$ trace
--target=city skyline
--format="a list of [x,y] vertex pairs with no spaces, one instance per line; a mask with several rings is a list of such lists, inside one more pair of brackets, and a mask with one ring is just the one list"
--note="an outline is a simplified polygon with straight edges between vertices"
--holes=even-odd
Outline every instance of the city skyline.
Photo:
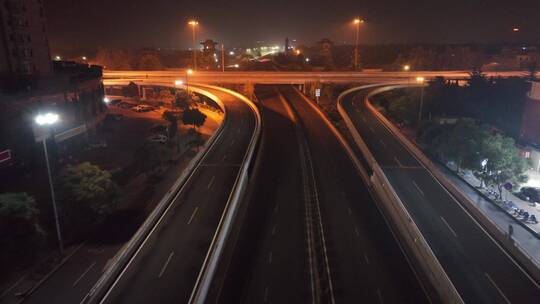
[[[534,0],[521,0],[510,2],[496,1],[475,3],[460,0],[451,2],[414,0],[406,3],[388,0],[372,3],[365,1],[341,1],[339,7],[332,8],[332,2],[325,1],[301,2],[276,1],[269,3],[258,1],[253,2],[237,1],[231,3],[223,1],[188,3],[175,3],[171,1],[149,2],[139,0],[129,1],[124,0],[81,2],[61,0],[50,0],[45,3],[52,49],[85,49],[103,46],[128,48],[135,47],[190,48],[191,44],[190,33],[187,21],[194,17],[200,21],[198,28],[200,38],[209,38],[236,47],[250,47],[263,40],[269,44],[280,42],[286,38],[297,39],[299,43],[310,44],[324,37],[329,37],[337,42],[354,43],[354,34],[351,22],[357,15],[367,21],[360,29],[360,44],[412,43],[516,43],[521,42],[538,43],[540,20],[534,16]],[[520,31],[514,32],[515,27]]]

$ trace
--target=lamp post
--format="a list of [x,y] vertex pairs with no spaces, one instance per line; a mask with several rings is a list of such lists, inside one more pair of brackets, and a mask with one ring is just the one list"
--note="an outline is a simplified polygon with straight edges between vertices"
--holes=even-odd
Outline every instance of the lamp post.
[[189,87],[189,76],[193,74],[193,70],[189,69],[186,72],[186,92],[188,96],[188,100],[190,96]]
[[407,72],[407,78],[407,82],[409,85],[410,81],[410,73],[409,74],[408,72],[410,72],[410,66],[411,65],[406,64],[408,65],[404,65],[402,69],[403,69],[403,71]]
[[425,78],[423,77],[417,77],[416,80],[421,86],[421,92],[419,109],[418,116],[418,124],[422,123],[421,122],[423,109],[424,93],[424,86]]
[[[47,142],[47,134],[43,139],[43,145],[46,164],[52,201],[57,235],[59,246],[60,254],[63,254],[63,243],[58,213],[56,202],[53,180],[52,176],[47,147],[46,140]],[[59,119],[58,114],[52,113],[47,113],[45,114],[40,114],[35,117],[35,121],[38,125],[43,126],[48,126],[51,128]],[[54,140],[52,131],[49,133]]]
[[356,70],[358,69],[359,59],[359,49],[358,51],[359,43],[359,34],[360,24],[365,22],[363,20],[359,18],[355,18],[353,22],[353,23],[356,27],[356,37],[355,41],[354,60],[354,70]]
[[192,38],[193,56],[193,67],[195,71],[197,68],[197,61],[196,56],[197,58],[196,51],[196,26],[198,25],[198,21],[194,20],[192,20],[187,23],[192,27]]

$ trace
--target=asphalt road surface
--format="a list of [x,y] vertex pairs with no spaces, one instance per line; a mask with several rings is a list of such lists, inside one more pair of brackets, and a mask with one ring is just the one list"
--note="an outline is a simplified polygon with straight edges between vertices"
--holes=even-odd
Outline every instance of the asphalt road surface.
[[221,136],[172,203],[165,216],[156,226],[151,235],[131,261],[110,290],[103,302],[108,303],[186,303],[189,298],[214,234],[235,181],[255,127],[255,116],[249,106],[237,98],[214,89],[205,89],[222,99],[227,109],[226,125]]
[[[260,100],[263,118],[265,149],[254,195],[251,204],[259,204],[268,210],[258,221],[260,232],[250,264],[245,265],[244,278],[238,281],[243,283],[238,287],[236,303],[311,303],[312,296],[306,226],[303,170],[301,166],[299,138],[294,129],[299,126],[308,143],[321,210],[335,303],[427,303],[427,298],[361,179],[340,143],[318,113],[290,86],[277,87],[263,86],[257,88],[256,93]],[[285,98],[278,96],[280,91]]]
[[366,95],[371,89],[366,89],[349,94],[345,97],[342,104],[349,115],[357,129],[403,202],[451,280],[466,303],[540,303],[540,288],[481,227],[465,210],[385,127],[366,107],[364,101]]

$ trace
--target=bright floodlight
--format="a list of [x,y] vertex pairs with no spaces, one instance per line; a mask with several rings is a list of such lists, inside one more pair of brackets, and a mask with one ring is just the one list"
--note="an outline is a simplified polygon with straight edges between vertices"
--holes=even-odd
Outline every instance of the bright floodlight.
[[517,28],[513,28],[513,32],[519,32],[520,30],[520,29],[516,27]]
[[107,105],[110,101],[110,99],[108,97],[104,97],[103,100]]
[[188,22],[188,24],[194,26],[198,25],[198,21],[194,20],[192,20]]
[[82,56],[82,60],[86,61],[87,59],[87,57],[86,56]]
[[305,61],[308,62],[311,60],[309,58],[305,58]]
[[357,19],[354,19],[353,23],[355,24],[359,24],[365,22],[361,19],[359,18],[355,18]]
[[176,86],[180,86],[183,85],[184,82],[181,80],[176,80],[175,83]]
[[235,55],[234,51],[230,51],[229,54],[230,55],[232,56]]
[[410,66],[408,65],[404,65],[403,68],[404,71],[409,71],[410,70]]
[[43,114],[38,114],[35,119],[36,123],[39,125],[51,125],[55,123],[59,120],[59,115],[54,113],[47,113]]
[[418,83],[423,83],[425,80],[425,78],[423,77],[417,77],[416,80]]
[[295,51],[298,56],[301,52],[301,51],[297,49],[296,51]]
[[239,68],[239,64],[234,64],[235,69],[236,68]]
[[59,55],[55,56],[55,60],[58,61],[60,61],[61,60],[61,56],[57,56]]
[[189,69],[187,71],[188,76],[189,75],[193,74],[193,70]]

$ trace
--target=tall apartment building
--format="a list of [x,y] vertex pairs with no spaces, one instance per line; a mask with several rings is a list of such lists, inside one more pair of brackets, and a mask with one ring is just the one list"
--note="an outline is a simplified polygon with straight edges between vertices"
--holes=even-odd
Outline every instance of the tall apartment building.
[[52,72],[52,68],[50,54],[46,32],[46,24],[43,5],[43,0],[0,0],[0,77],[4,79],[23,76],[47,76]]

